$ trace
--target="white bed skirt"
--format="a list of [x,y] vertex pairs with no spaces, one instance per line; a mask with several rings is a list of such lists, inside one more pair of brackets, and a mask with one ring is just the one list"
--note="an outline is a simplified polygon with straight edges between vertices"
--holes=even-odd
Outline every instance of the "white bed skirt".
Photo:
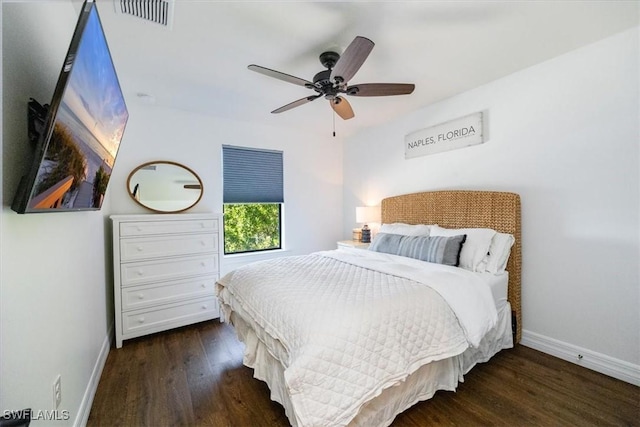
[[[454,391],[459,383],[464,380],[463,375],[470,371],[477,363],[486,362],[500,350],[513,347],[511,308],[508,302],[498,314],[499,318],[498,323],[485,337],[478,348],[470,348],[458,356],[437,361],[424,365],[404,380],[382,391],[382,393],[362,406],[357,416],[350,422],[348,426],[389,426],[397,415],[418,402],[429,399],[439,390]],[[250,325],[238,314],[231,311],[229,306],[221,304],[225,318],[234,326],[239,338],[245,345],[243,363],[254,370],[254,377],[267,383],[271,392],[271,399],[281,404],[292,426],[297,426],[295,414],[286,390],[283,367],[276,358],[271,355],[254,330],[255,325]],[[258,334],[264,339],[267,334]],[[271,342],[272,347],[278,344]]]

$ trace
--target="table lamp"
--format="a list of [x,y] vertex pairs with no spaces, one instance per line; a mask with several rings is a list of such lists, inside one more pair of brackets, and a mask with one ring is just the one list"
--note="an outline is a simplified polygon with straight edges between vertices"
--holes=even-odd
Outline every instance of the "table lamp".
[[364,207],[356,207],[356,222],[363,223],[361,239],[361,242],[366,243],[371,243],[371,231],[367,223],[380,222],[380,207],[374,206],[366,206]]

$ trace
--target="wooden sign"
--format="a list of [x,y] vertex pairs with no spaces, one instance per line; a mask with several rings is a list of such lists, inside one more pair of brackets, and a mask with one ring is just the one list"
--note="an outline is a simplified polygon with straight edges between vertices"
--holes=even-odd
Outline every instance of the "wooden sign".
[[405,136],[405,159],[417,157],[479,144],[485,142],[485,133],[483,133],[483,118],[483,112],[478,112],[469,115],[414,132]]

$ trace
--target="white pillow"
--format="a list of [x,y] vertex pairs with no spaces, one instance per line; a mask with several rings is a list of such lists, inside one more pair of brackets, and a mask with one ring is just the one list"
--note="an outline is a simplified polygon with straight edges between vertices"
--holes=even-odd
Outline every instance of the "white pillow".
[[393,223],[389,224],[382,224],[379,230],[380,233],[396,234],[410,236],[429,236],[431,227],[433,227],[429,225],[421,224],[414,225],[403,223]]
[[510,252],[515,240],[514,236],[510,234],[497,232],[493,238],[490,246],[488,255],[485,259],[485,270],[490,273],[499,274],[505,271]]
[[431,227],[430,236],[452,236],[464,234],[467,236],[462,248],[460,255],[460,267],[475,272],[484,272],[486,268],[483,261],[488,253],[493,238],[497,232],[495,230],[486,228],[471,228],[449,229],[443,228],[436,225]]

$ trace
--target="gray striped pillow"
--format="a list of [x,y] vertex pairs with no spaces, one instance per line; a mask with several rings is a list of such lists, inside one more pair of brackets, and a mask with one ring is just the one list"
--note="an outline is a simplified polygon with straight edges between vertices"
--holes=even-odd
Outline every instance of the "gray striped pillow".
[[369,249],[380,252],[389,253],[435,263],[453,266],[458,266],[462,247],[466,239],[466,235],[449,236],[410,236],[382,233],[378,233]]
[[402,240],[398,248],[397,255],[408,257],[430,262],[454,266],[458,266],[462,245],[466,239],[466,235],[459,235],[450,237],[440,236],[406,236]]

